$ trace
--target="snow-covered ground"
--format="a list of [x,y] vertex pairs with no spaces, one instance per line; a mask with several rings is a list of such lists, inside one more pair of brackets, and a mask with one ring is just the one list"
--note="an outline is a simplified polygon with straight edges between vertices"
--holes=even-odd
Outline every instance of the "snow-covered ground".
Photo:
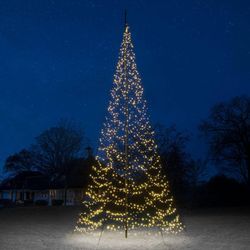
[[36,208],[20,208],[0,209],[0,250],[14,250],[18,249],[29,250],[51,249],[52,250],[76,249],[80,250],[97,249],[113,249],[117,250],[122,249],[136,250],[143,249],[175,250],[184,249],[195,249],[199,250],[206,249],[212,250],[217,249],[233,250],[250,249],[250,211],[245,208],[209,209],[189,211],[184,212],[182,218],[186,227],[186,231],[176,236],[164,235],[164,238],[160,235],[153,235],[149,236],[141,235],[129,235],[129,239],[124,239],[124,235],[118,234],[103,233],[102,237],[100,235],[92,236],[81,235],[73,232],[80,208],[76,207],[46,207]]

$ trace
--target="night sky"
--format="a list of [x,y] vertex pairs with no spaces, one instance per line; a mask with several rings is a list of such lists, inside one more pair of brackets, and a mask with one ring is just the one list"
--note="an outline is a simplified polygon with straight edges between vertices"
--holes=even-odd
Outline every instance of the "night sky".
[[179,129],[187,131],[193,136],[188,150],[195,156],[205,157],[206,147],[203,140],[199,138],[197,127],[201,119],[206,118],[210,107],[218,102],[227,100],[234,96],[250,93],[250,0],[202,0],[132,1],[42,0],[0,0],[0,137],[0,164],[2,165],[7,156],[29,146],[37,135],[47,128],[54,125],[62,118],[70,119],[82,125],[91,141],[92,145],[96,147],[107,107],[112,80],[118,56],[124,25],[123,14],[125,7],[128,11],[128,18],[137,57],[137,65],[142,77],[152,122],[160,122],[168,126],[175,123]]

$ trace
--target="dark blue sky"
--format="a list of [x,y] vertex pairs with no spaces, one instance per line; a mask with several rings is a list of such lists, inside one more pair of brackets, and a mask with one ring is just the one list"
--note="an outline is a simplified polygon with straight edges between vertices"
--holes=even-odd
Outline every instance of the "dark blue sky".
[[197,125],[201,119],[206,118],[209,108],[217,102],[227,100],[233,96],[250,93],[250,2],[241,0],[204,0],[132,1],[42,0],[0,0],[0,7],[0,137],[0,164],[2,165],[5,158],[10,154],[30,145],[38,134],[46,128],[54,125],[62,118],[72,119],[82,124],[93,145],[97,145],[99,134],[107,107],[112,80],[123,30],[123,12],[126,7],[134,43],[138,67],[142,77],[152,122],[160,122],[169,125],[176,123],[178,128],[189,131],[193,136],[189,149],[194,155],[204,156],[205,149],[204,142],[197,138]]

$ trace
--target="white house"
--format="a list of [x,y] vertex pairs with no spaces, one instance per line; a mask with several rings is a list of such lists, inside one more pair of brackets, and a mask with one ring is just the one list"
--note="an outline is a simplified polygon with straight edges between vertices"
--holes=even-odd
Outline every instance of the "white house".
[[66,192],[63,183],[50,183],[48,179],[39,172],[30,171],[26,171],[20,173],[14,177],[6,180],[1,183],[0,188],[0,199],[9,200],[16,204],[20,203],[35,204],[39,201],[46,201],[49,205],[64,203],[65,198],[66,196],[66,205],[80,205],[84,197],[86,184],[78,179],[74,181],[70,181],[67,186]]

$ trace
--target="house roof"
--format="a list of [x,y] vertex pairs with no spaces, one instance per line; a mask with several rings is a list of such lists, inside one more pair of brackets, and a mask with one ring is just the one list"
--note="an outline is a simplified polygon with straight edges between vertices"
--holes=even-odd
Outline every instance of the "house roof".
[[0,189],[21,189],[25,188],[26,185],[27,187],[27,181],[31,178],[38,178],[42,176],[43,175],[39,172],[35,171],[24,171],[19,173],[13,177],[5,179],[0,185]]
[[[60,189],[65,187],[65,178],[58,178],[57,180],[51,181],[50,180],[48,176],[46,176],[39,172],[35,171],[22,171],[24,172],[19,173],[15,176],[11,178],[5,179],[0,185],[0,190],[22,189],[38,190],[55,189]],[[73,174],[68,177],[67,184],[67,188],[81,188],[85,187],[87,182],[87,178],[86,174],[84,175],[80,174]]]

